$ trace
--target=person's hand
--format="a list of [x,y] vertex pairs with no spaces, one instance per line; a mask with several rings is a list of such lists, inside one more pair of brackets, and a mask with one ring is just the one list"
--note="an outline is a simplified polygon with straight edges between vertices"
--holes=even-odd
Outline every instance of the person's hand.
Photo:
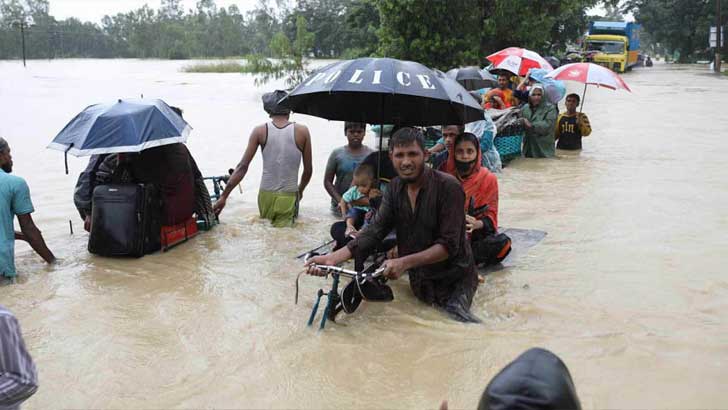
[[328,255],[321,255],[310,258],[306,261],[305,266],[307,269],[306,273],[313,276],[326,276],[327,272],[324,271],[317,267],[317,265],[335,265],[336,261]]
[[84,230],[88,232],[90,232],[91,228],[91,216],[87,214],[84,220]]
[[341,199],[338,204],[338,207],[341,213],[341,217],[342,216],[345,218],[348,211],[346,203],[343,199]]
[[482,229],[483,227],[483,222],[469,215],[465,215],[466,223],[466,231],[467,233],[471,233],[475,230]]
[[523,124],[525,127],[529,129],[532,128],[532,125],[528,119],[524,118],[522,118]]
[[385,260],[382,266],[384,267],[383,275],[390,279],[397,280],[408,268],[406,262],[401,258],[396,258],[394,259],[389,259]]
[[447,410],[449,409],[448,405],[448,401],[446,400],[444,400],[441,404],[439,410]]
[[371,189],[370,190],[368,196],[371,199],[376,198],[382,195],[382,193],[379,189],[373,188]]
[[213,206],[213,210],[216,216],[219,216],[226,204],[226,197],[222,196],[215,202]]
[[398,258],[398,248],[399,247],[395,246],[393,248],[388,251],[387,251],[386,255],[387,259],[394,259]]
[[302,200],[303,196],[303,190],[299,189],[297,193],[299,203]]
[[353,225],[347,224],[347,227],[345,232],[345,236],[347,237],[352,236],[350,237],[355,237],[355,236],[358,232],[358,231]]

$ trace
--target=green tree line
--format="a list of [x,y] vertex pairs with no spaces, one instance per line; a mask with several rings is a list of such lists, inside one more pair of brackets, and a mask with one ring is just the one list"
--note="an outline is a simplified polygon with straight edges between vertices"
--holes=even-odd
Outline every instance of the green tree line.
[[[677,51],[679,55],[678,62],[692,62],[698,59],[712,59],[712,51],[709,47],[708,42],[709,28],[716,25],[716,0],[627,0],[622,5],[624,11],[632,11],[636,20],[642,24],[643,28],[648,35],[649,44],[658,52],[665,52],[672,54]],[[722,15],[728,15],[728,7],[725,7]],[[728,48],[723,47],[723,56]],[[725,24],[725,16],[720,23]]]
[[303,20],[310,36],[305,42],[306,48],[290,47],[306,58],[350,58],[373,55],[415,60],[443,70],[458,65],[483,64],[488,53],[510,46],[521,46],[546,54],[556,54],[584,34],[589,20],[586,10],[598,4],[633,12],[651,40],[671,50],[679,50],[686,59],[706,48],[708,27],[712,17],[714,0],[473,0],[300,0],[293,2],[260,0],[254,9],[243,13],[236,6],[218,7],[214,0],[198,0],[194,8],[184,10],[180,0],[160,0],[156,9],[146,5],[135,10],[104,17],[99,24],[81,21],[75,18],[59,20],[49,14],[49,0],[0,0],[0,60],[21,57],[19,22],[32,23],[25,29],[27,58],[64,58],[68,57],[105,58],[168,58],[223,57],[251,55],[273,57],[286,47],[284,37],[292,46]]

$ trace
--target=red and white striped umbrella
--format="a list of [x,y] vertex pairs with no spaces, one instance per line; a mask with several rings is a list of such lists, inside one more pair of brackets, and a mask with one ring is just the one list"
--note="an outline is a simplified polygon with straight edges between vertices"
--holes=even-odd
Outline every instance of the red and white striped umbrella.
[[487,59],[493,63],[491,70],[506,70],[520,76],[525,76],[530,68],[539,68],[552,71],[553,67],[542,57],[537,53],[527,49],[514,47],[510,47],[487,56]]
[[591,63],[573,63],[562,66],[546,75],[546,76],[554,79],[579,82],[588,85],[595,85],[599,87],[605,87],[615,90],[620,89],[624,89],[631,92],[630,88],[618,74],[609,69],[599,65]]
[[580,113],[583,108],[587,86],[592,85],[609,88],[613,90],[624,89],[630,92],[632,91],[620,76],[611,70],[602,66],[591,63],[571,63],[563,66],[549,73],[545,76],[553,79],[579,82],[585,84],[580,106]]

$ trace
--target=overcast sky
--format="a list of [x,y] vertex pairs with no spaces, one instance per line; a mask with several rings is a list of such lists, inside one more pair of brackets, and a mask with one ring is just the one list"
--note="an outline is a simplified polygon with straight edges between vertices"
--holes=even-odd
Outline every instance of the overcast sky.
[[[50,14],[60,20],[70,17],[76,17],[83,21],[99,22],[104,15],[112,15],[137,9],[147,4],[155,10],[159,8],[160,4],[160,0],[50,0]],[[255,8],[258,0],[216,0],[217,7],[226,7],[235,3],[242,13]],[[189,8],[195,8],[197,0],[182,0],[186,12]]]

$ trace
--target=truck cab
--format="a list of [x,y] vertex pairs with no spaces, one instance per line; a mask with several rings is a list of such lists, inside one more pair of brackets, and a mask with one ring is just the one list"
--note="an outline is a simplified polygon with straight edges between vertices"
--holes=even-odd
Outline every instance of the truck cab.
[[616,72],[622,73],[639,63],[639,37],[638,32],[640,27],[638,24],[629,22],[610,22],[598,21],[590,23],[589,31],[584,41],[584,54],[587,61],[604,66]]

